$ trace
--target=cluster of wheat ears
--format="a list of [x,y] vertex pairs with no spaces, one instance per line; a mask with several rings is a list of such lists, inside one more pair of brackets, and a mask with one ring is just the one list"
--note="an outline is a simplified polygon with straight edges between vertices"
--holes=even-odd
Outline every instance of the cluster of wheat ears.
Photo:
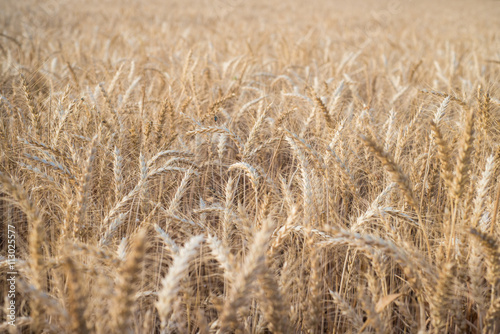
[[[4,3],[0,19],[0,211],[2,223],[0,265],[1,332],[64,333],[496,333],[500,332],[499,176],[500,172],[500,43],[499,6],[492,1],[442,3],[401,1],[396,9],[384,3],[356,2],[354,6],[327,1],[253,2],[133,2],[126,8],[122,2],[22,1]],[[8,224],[16,228],[16,327],[9,324],[6,274],[9,270],[6,239]]]

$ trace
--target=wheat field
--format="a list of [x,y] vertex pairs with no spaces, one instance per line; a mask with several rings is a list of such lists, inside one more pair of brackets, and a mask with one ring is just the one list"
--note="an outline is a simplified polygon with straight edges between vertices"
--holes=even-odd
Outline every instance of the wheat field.
[[0,7],[0,272],[1,333],[500,333],[500,118],[500,1],[464,1],[335,1],[151,0],[145,1],[3,0]]

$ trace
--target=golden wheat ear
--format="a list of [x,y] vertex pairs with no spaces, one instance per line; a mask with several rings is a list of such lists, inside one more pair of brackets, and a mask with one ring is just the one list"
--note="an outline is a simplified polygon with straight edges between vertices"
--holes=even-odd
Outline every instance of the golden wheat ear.
[[408,177],[404,173],[400,167],[394,161],[392,157],[389,153],[384,151],[381,147],[376,144],[374,140],[368,137],[361,135],[360,137],[364,143],[370,150],[378,159],[382,164],[391,177],[392,181],[396,183],[401,190],[405,198],[412,207],[418,212],[419,208],[417,205],[417,201],[414,193],[413,192],[413,188]]
[[156,303],[156,308],[158,312],[161,323],[161,328],[165,329],[167,326],[171,315],[174,310],[174,303],[181,288],[181,281],[186,275],[189,268],[190,261],[193,259],[196,254],[198,248],[204,239],[204,236],[200,235],[191,238],[179,251],[175,256],[172,264],[168,271],[167,275],[162,280],[161,289],[158,293],[158,300]]
[[[44,263],[46,262],[44,249],[46,248],[44,223],[40,212],[37,210],[23,186],[19,183],[1,172],[0,173],[0,183],[4,192],[10,195],[15,204],[19,206],[26,215],[29,226],[28,243],[28,249],[30,272],[31,277],[29,277],[31,283],[35,289],[41,292],[45,291],[46,287],[46,281]],[[45,314],[39,298],[33,298],[31,306],[31,329],[35,331],[42,330],[45,325]]]
[[497,332],[500,328],[500,297],[498,297],[498,292],[500,288],[500,250],[498,238],[473,228],[469,231],[475,239],[476,239],[483,249],[485,253],[486,266],[487,270],[486,275],[486,281],[490,284],[491,298],[489,307],[484,320],[484,332],[489,333]]
[[70,328],[71,332],[83,334],[90,333],[87,318],[87,310],[88,300],[86,295],[86,291],[81,281],[81,276],[79,275],[79,271],[74,261],[69,256],[65,261],[65,268],[68,279],[67,283],[68,289],[68,305],[67,307],[71,322]]
[[133,323],[136,295],[138,289],[138,285],[141,272],[141,265],[144,259],[146,247],[146,239],[147,233],[145,229],[141,229],[132,240],[132,246],[130,251],[121,265],[119,271],[117,280],[116,293],[113,303],[112,320],[112,327],[115,332],[119,333],[128,332]]

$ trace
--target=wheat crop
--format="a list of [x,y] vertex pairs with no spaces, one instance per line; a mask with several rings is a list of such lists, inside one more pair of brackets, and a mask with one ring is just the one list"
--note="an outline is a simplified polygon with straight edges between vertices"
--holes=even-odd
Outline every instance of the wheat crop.
[[194,0],[149,1],[3,0],[0,8],[0,239],[0,332],[23,333],[500,333],[500,325],[500,57],[500,4],[494,0],[422,1],[291,1]]

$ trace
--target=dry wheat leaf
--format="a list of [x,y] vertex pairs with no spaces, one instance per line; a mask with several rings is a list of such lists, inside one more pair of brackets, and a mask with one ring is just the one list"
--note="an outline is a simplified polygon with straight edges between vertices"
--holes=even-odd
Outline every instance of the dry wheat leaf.
[[382,312],[387,306],[402,295],[402,293],[398,293],[396,294],[391,294],[380,298],[380,300],[376,303],[375,310],[378,313]]

